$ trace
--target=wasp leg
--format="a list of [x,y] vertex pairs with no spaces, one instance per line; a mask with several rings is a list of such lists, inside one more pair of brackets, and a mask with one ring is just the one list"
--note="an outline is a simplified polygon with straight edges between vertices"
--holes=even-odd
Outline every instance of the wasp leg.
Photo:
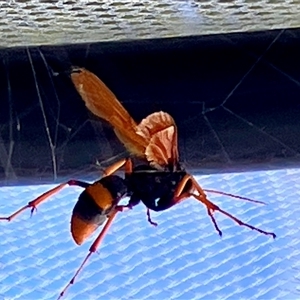
[[68,185],[71,186],[79,186],[83,188],[87,188],[90,184],[82,181],[74,180],[70,180],[67,182],[63,183],[48,191],[44,193],[35,199],[31,201],[25,206],[18,210],[14,213],[11,215],[7,217],[0,217],[0,220],[5,220],[10,221],[16,217],[21,213],[26,210],[26,209],[31,208],[31,215],[32,215],[37,206],[42,202],[46,200],[51,196],[58,192],[63,188]]
[[266,203],[262,201],[255,200],[248,198],[232,194],[219,191],[207,189],[203,189],[204,192],[206,192],[218,194],[228,196],[230,197],[239,199],[255,203],[262,204],[266,205]]
[[[218,211],[235,221],[238,225],[247,227],[251,229],[259,232],[266,235],[271,235],[274,239],[276,236],[276,234],[272,232],[268,232],[260,229],[249,224],[243,222],[239,219],[225,211],[207,199],[206,194],[195,179],[190,175],[186,175],[182,180],[178,186],[175,192],[175,196],[174,201],[178,203],[185,199],[189,197],[193,197],[203,203],[207,208],[208,213],[214,225],[220,236],[222,236],[222,232],[219,228],[213,214],[214,211]],[[193,186],[190,192],[183,192],[185,187],[189,180],[193,181],[192,182]],[[196,190],[199,194],[198,196],[191,191]]]
[[118,212],[122,212],[123,211],[128,207],[121,205],[115,207],[114,211],[110,214],[106,223],[102,230],[91,246],[89,250],[89,252],[84,260],[80,266],[77,270],[75,274],[70,281],[59,295],[58,300],[62,298],[69,287],[73,284],[74,284],[75,280],[92,254],[97,251],[98,248],[102,242],[110,227]]
[[[130,199],[127,205],[125,206],[128,207],[130,209],[131,209],[135,206],[139,204],[141,200],[139,199],[141,198],[137,197],[134,193],[130,198]],[[152,221],[151,218],[150,214],[150,210],[151,209],[147,208],[147,218],[148,222],[154,226],[157,226],[158,224]]]
[[124,166],[125,166],[125,173],[128,174],[128,173],[132,173],[132,162],[130,158],[125,158],[127,159],[123,159],[113,164],[107,168],[103,171],[103,177],[105,177],[111,175],[117,171]]
[[150,224],[154,226],[158,226],[158,224],[157,223],[152,221],[150,214],[150,210],[151,209],[147,208],[147,213],[148,221]]
[[135,206],[137,206],[140,202],[141,201],[139,197],[138,197],[134,194],[132,194],[128,203],[126,206],[127,207],[131,209]]

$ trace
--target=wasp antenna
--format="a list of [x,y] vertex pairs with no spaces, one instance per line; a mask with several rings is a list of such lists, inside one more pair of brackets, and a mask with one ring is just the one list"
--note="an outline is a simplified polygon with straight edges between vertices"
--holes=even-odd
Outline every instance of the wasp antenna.
[[265,202],[252,199],[245,197],[240,196],[232,194],[219,191],[207,189],[202,189],[206,192],[218,194],[227,196],[238,199],[243,200],[250,202],[266,205],[268,203],[265,203]]

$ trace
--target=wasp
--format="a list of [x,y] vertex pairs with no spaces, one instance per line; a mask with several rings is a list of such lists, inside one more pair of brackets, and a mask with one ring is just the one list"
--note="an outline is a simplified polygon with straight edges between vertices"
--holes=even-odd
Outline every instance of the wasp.
[[[26,209],[31,209],[31,214],[36,210],[37,206],[66,186],[78,186],[85,189],[80,195],[74,207],[71,218],[71,235],[76,244],[80,245],[103,224],[102,230],[92,244],[86,257],[68,284],[60,294],[59,299],[63,296],[68,288],[72,285],[89,258],[99,247],[117,214],[125,210],[130,209],[142,202],[146,206],[148,220],[153,226],[157,225],[151,218],[150,211],[164,211],[186,199],[192,197],[204,204],[215,228],[221,237],[222,233],[213,215],[213,211],[218,211],[230,218],[238,224],[272,237],[276,237],[275,233],[266,231],[243,222],[234,216],[220,208],[208,199],[205,192],[217,193],[247,201],[264,204],[263,202],[218,191],[202,189],[192,175],[188,174],[179,161],[177,141],[177,127],[172,117],[167,112],[157,112],[150,115],[137,124],[131,117],[114,95],[98,77],[85,69],[75,68],[71,74],[71,78],[76,88],[88,107],[93,113],[109,122],[113,127],[116,134],[120,140],[133,155],[144,158],[148,163],[134,167],[130,158],[120,160],[104,170],[104,176],[92,184],[77,180],[70,180],[57,186],[38,197],[8,217],[0,217],[0,220],[11,221]],[[125,171],[124,179],[114,173],[123,167]],[[119,205],[120,200],[126,197],[130,197],[127,205]]]
[[[204,192],[216,193],[252,202],[263,203],[263,202],[218,191],[212,190],[203,190],[192,175],[187,173],[179,161],[178,140],[177,127],[173,118],[167,112],[157,112],[150,115],[144,119],[137,125],[116,97],[109,89],[96,75],[85,69],[81,68],[74,68],[71,74],[71,80],[84,101],[88,109],[97,116],[109,122],[113,127],[115,132],[119,139],[132,154],[146,158],[150,166],[142,166],[142,169],[148,172],[140,172],[136,178],[135,183],[143,188],[139,192],[140,197],[131,200],[129,204],[132,207],[137,204],[141,199],[147,208],[147,213],[149,217],[149,209],[155,211],[162,211],[168,209],[186,199],[192,197],[204,204],[207,208],[207,212],[220,236],[222,232],[218,226],[213,214],[214,211],[219,211],[237,223],[264,234],[276,237],[274,233],[264,231],[251,225],[245,223],[222,209],[210,201]],[[153,181],[153,175],[157,181],[156,189],[148,188],[143,183]],[[161,173],[157,178],[157,170],[162,170],[166,173]]]

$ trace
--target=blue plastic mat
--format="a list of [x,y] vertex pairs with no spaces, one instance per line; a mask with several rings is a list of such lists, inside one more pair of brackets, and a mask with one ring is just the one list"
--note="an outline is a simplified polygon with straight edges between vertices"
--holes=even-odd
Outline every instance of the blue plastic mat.
[[[65,299],[300,299],[300,241],[299,236],[300,204],[300,168],[274,171],[195,176],[203,188],[224,191],[267,202],[266,206],[253,204],[222,196],[211,194],[209,198],[224,209],[245,221],[277,234],[276,240],[235,224],[229,219],[219,213],[215,214],[218,223],[223,232],[223,238],[219,237],[207,215],[205,207],[193,199],[188,200],[169,210],[161,213],[152,213],[153,220],[159,223],[159,227],[152,227],[147,221],[145,208],[142,204],[131,211],[119,215],[98,252],[93,255],[74,285],[66,292]],[[29,210],[10,223],[0,222],[0,299],[56,299],[60,292],[69,281],[86,255],[95,235],[80,247],[75,245],[69,232],[71,211],[82,188],[67,187],[40,207],[31,219]],[[53,186],[6,187],[0,188],[0,212],[2,216],[10,214]]]

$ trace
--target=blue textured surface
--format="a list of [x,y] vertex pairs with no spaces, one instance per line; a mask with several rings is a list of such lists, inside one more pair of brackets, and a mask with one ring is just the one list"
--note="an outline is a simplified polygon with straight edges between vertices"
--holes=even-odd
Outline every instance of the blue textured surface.
[[[202,187],[237,194],[267,202],[267,206],[257,205],[222,196],[211,194],[209,199],[243,220],[263,229],[275,232],[279,237],[275,240],[237,225],[217,212],[215,215],[224,237],[220,238],[214,229],[203,205],[194,200],[188,200],[165,212],[152,214],[152,218],[160,224],[157,228],[150,226],[147,221],[144,206],[140,205],[133,210],[119,215],[105,239],[98,253],[93,255],[74,285],[68,291],[64,299],[273,299],[300,299],[300,246],[299,238],[300,200],[300,169],[289,169],[276,171],[224,174],[196,177]],[[81,188],[68,187],[38,208],[38,212],[30,220],[28,211],[11,223],[2,222],[0,234],[0,299],[55,299],[70,279],[86,255],[93,238],[80,247],[75,245],[69,232],[69,225],[71,212]],[[1,215],[9,214],[51,187],[47,186],[6,187],[0,188]]]

